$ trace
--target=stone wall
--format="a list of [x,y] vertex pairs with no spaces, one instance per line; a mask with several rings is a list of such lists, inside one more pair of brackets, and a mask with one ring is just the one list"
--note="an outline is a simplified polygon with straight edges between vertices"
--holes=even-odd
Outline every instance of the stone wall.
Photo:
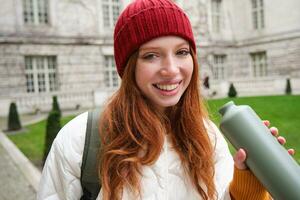
[[[223,54],[227,55],[226,65],[225,70],[227,79],[223,80],[212,80],[212,86],[218,94],[218,97],[223,97],[227,95],[230,81],[234,83],[241,96],[266,95],[284,94],[287,77],[291,79],[293,94],[299,94],[300,86],[299,82],[300,76],[300,31],[298,32],[292,32],[288,34],[279,36],[275,35],[264,38],[264,40],[248,41],[242,41],[230,46],[222,45],[224,46],[214,46],[204,47],[199,51],[200,55],[201,75],[206,74],[212,76],[211,68],[213,63],[210,57],[214,54]],[[251,62],[249,54],[257,51],[266,51],[267,57],[267,61],[268,75],[265,77],[254,77],[252,73]]]
[[[52,98],[53,95],[57,95],[59,100],[62,104],[62,108],[69,109],[78,107],[90,107],[94,105],[94,99],[93,92],[98,88],[102,88],[103,82],[104,57],[103,50],[106,46],[98,45],[78,45],[72,44],[66,45],[58,44],[54,45],[38,44],[2,44],[0,47],[0,83],[1,115],[5,115],[8,111],[9,102],[13,101],[17,102],[18,106],[20,112],[35,112],[36,110],[45,111],[50,109]],[[58,91],[47,93],[27,93],[26,90],[25,67],[25,62],[24,55],[44,56],[47,55],[56,56],[57,62],[57,71],[59,88]]]

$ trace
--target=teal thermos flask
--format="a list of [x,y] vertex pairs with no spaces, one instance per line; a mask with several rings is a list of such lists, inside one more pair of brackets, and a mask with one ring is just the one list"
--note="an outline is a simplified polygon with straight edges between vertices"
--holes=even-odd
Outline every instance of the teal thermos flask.
[[234,102],[230,101],[220,108],[219,113],[223,116],[220,125],[220,129],[225,136],[236,149],[242,148],[246,150],[247,154],[246,164],[275,200],[300,200],[300,167],[294,159],[289,155],[287,151],[277,140],[270,132],[270,131],[263,123],[256,113],[248,105],[235,105]]

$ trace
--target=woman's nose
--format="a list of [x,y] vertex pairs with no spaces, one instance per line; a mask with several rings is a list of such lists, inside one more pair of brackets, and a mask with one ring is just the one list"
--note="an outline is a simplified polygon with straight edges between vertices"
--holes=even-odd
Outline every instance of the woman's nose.
[[166,56],[163,61],[161,70],[160,72],[162,76],[168,76],[168,77],[176,75],[179,73],[179,64],[173,56]]

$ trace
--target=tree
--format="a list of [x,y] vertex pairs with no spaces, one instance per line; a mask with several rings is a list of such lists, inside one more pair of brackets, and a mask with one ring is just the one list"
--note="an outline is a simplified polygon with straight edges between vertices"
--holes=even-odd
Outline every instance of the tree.
[[237,92],[233,84],[234,83],[231,83],[229,89],[228,93],[228,97],[232,97],[232,98],[237,96]]
[[20,130],[22,128],[19,116],[17,109],[17,107],[15,103],[13,101],[10,105],[9,109],[8,124],[8,129],[6,130],[11,131]]
[[52,111],[57,111],[61,117],[61,112],[59,104],[57,98],[57,96],[53,96],[52,99],[53,99],[52,104]]
[[47,121],[46,129],[45,142],[44,150],[43,163],[45,163],[45,161],[50,150],[54,139],[61,128],[60,119],[60,114],[58,111],[54,110],[55,111],[51,111],[48,116]]
[[285,92],[288,96],[289,95],[292,93],[291,85],[289,77],[286,81],[286,87]]

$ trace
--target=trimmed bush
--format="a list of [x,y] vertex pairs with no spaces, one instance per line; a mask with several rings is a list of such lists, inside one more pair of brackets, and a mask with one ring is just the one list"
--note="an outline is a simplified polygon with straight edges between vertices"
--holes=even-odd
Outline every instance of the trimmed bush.
[[17,107],[15,103],[13,101],[10,105],[9,110],[8,122],[8,126],[7,130],[10,131],[20,130],[22,128],[19,116],[17,109]]
[[43,163],[45,163],[47,156],[51,148],[52,143],[60,129],[61,129],[60,118],[60,113],[56,111],[51,111],[48,116],[47,121],[46,129],[45,142],[44,150]]
[[232,98],[237,96],[237,92],[233,84],[234,83],[231,83],[229,89],[228,93],[228,97],[231,97]]
[[52,99],[52,111],[57,111],[61,117],[61,112],[59,104],[57,98],[57,96],[53,96]]
[[286,81],[286,87],[285,92],[288,96],[289,95],[292,93],[291,85],[289,77]]

